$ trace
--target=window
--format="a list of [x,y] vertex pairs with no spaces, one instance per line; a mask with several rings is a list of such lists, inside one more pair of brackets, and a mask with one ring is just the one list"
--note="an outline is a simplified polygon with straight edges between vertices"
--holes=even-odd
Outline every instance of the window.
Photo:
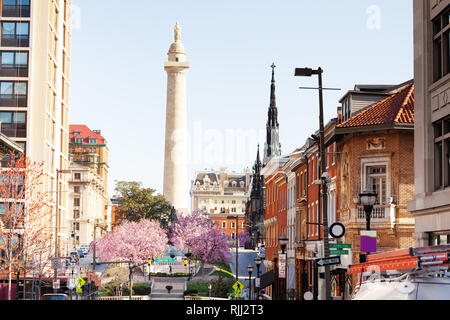
[[1,27],[2,25],[2,36],[1,45],[7,47],[29,47],[29,22],[7,22],[2,22]]
[[5,0],[3,1],[2,12],[2,16],[5,17],[30,17],[30,0]]
[[5,99],[5,98],[9,99],[13,98],[17,96],[26,96],[27,94],[27,82],[9,82],[3,81],[1,82],[0,83],[0,89],[1,99]]
[[236,228],[236,223],[234,222],[231,223],[231,228],[234,229]]
[[79,219],[80,217],[80,211],[78,210],[74,210],[73,213],[73,218],[75,219]]
[[9,137],[18,138],[26,138],[27,116],[27,112],[0,112],[0,116],[1,132]]
[[80,198],[74,198],[74,207],[80,207]]
[[450,118],[445,118],[447,119],[441,120],[434,124],[435,139],[434,143],[435,147],[434,160],[435,186],[435,190],[443,189],[450,185]]
[[225,229],[226,229],[226,222],[222,222],[222,228]]
[[97,139],[89,139],[89,144],[97,144]]
[[11,77],[17,76],[24,77],[28,77],[28,52],[1,51],[0,54],[0,76]]
[[366,167],[366,184],[371,190],[377,194],[377,205],[382,205],[386,203],[387,193],[387,187],[386,183],[387,179],[387,172],[386,165],[382,165],[380,166],[370,166]]
[[81,173],[75,173],[74,175],[74,179],[77,180],[81,180]]
[[75,186],[74,189],[74,193],[80,193],[80,187],[79,186]]
[[450,5],[438,17],[433,20],[433,77],[434,83],[445,76],[450,73],[450,43],[449,39],[450,35],[450,22],[449,24],[450,16]]

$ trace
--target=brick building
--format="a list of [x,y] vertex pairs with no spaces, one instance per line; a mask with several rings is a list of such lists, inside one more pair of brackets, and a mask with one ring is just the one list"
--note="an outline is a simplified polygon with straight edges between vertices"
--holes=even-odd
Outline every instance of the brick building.
[[358,112],[348,119],[336,125],[336,137],[338,149],[342,154],[337,158],[338,172],[338,220],[346,226],[346,234],[343,241],[353,245],[349,255],[343,256],[343,267],[360,262],[360,230],[366,230],[366,219],[364,210],[359,201],[359,195],[367,188],[377,193],[377,202],[373,210],[371,220],[371,230],[377,231],[377,252],[384,252],[413,246],[414,221],[407,209],[407,202],[412,198],[414,191],[414,86],[414,82],[410,81],[395,88],[389,89],[390,96]]

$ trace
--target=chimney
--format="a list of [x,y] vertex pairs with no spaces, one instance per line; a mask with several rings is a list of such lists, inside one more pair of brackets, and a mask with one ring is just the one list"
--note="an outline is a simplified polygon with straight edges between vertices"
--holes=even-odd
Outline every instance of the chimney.
[[342,123],[342,106],[338,106],[340,107],[337,107],[337,118],[338,118],[337,120],[338,124]]

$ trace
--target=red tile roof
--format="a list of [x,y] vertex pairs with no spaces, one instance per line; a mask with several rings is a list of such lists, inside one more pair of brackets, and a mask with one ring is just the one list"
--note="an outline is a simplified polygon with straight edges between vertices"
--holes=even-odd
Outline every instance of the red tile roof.
[[[70,143],[74,143],[73,139],[78,138],[83,138],[83,144],[89,144],[89,139],[97,139],[97,144],[102,145],[106,144],[106,139],[102,136],[100,132],[95,132],[90,129],[85,125],[70,125],[69,128],[69,133]],[[78,131],[79,135],[75,135]]]
[[336,126],[338,128],[346,128],[364,126],[392,124],[414,124],[414,84],[412,81],[392,95],[377,103],[363,110],[344,122]]

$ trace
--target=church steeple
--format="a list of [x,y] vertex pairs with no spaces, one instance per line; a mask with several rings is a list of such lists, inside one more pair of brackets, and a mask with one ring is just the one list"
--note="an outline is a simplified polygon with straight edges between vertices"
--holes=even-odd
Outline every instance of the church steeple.
[[275,68],[276,68],[275,64],[272,64],[271,69],[272,67],[272,71],[271,92],[270,101],[269,116],[268,125],[273,128],[274,127],[278,128],[279,127],[278,118],[278,113],[276,101],[276,89],[275,72]]
[[279,134],[278,111],[276,101],[276,90],[275,71],[276,65],[273,63],[271,67],[272,69],[271,93],[270,98],[270,104],[268,113],[267,132],[267,138],[265,146],[264,161],[264,167],[269,162],[272,157],[277,156],[281,156],[281,146],[279,142]]

